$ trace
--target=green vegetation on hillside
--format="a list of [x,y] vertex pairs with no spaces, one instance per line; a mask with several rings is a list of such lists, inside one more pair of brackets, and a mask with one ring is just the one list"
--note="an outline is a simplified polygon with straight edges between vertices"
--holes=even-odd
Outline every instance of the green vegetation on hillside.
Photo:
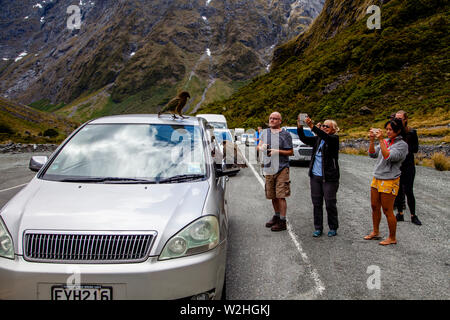
[[9,141],[25,143],[59,143],[68,136],[77,126],[77,124],[48,113],[40,111],[34,109],[5,99],[0,97],[0,143],[4,143]]
[[[333,17],[327,16],[327,6],[334,5],[330,0],[326,2],[324,11],[307,33],[277,49],[278,60],[271,72],[256,78],[248,85],[242,88],[229,99],[211,104],[200,110],[205,113],[223,113],[229,121],[230,127],[240,127],[253,128],[266,122],[271,111],[277,110],[281,112],[287,124],[294,124],[299,112],[305,112],[317,120],[332,118],[337,120],[345,137],[349,128],[366,132],[366,127],[374,123],[381,123],[394,111],[402,109],[408,112],[414,121],[438,113],[438,120],[444,124],[450,123],[449,99],[450,91],[448,84],[450,73],[449,66],[450,30],[450,8],[448,1],[430,0],[393,0],[381,6],[382,18],[382,30],[369,30],[366,25],[368,15],[353,22],[349,18],[345,21],[339,21],[340,25],[348,24],[326,40],[314,40],[320,38],[313,33],[322,33],[321,26],[333,23]],[[364,106],[373,113],[362,116],[359,111]]]

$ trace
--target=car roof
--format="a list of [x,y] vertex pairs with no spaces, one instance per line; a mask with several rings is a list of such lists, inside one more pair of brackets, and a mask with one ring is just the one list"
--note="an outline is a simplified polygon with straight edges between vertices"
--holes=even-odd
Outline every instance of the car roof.
[[230,129],[224,128],[214,128],[213,130],[216,132],[229,132],[231,133]]
[[102,117],[89,122],[91,124],[158,124],[181,125],[199,125],[200,118],[189,116],[183,119],[179,118],[177,119],[173,119],[173,116],[169,114],[163,114],[159,118],[157,114],[129,114],[125,115],[119,115]]
[[220,114],[197,114],[196,117],[200,117],[205,119],[209,122],[222,122],[226,123],[227,122],[225,116],[224,116]]

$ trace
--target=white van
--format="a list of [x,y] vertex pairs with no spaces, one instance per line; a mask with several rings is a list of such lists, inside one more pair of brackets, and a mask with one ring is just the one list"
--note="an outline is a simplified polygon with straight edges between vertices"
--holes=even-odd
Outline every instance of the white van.
[[228,128],[226,119],[223,115],[219,114],[197,114],[196,117],[200,117],[205,119],[209,124],[215,128],[220,129],[226,129]]

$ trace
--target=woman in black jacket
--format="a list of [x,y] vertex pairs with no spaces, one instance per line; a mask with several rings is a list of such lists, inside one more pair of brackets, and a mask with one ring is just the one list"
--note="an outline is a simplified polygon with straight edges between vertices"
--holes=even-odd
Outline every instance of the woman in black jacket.
[[405,139],[408,145],[408,154],[402,164],[401,168],[400,187],[399,192],[395,200],[394,206],[398,209],[398,213],[396,216],[397,221],[404,221],[403,211],[406,207],[405,202],[405,196],[407,197],[407,201],[411,216],[411,222],[417,225],[421,225],[421,222],[416,214],[416,203],[413,188],[414,181],[416,172],[414,158],[414,153],[417,153],[419,145],[418,136],[416,131],[408,126],[408,117],[406,111],[400,110],[395,114],[395,118],[400,119],[405,129]]
[[312,158],[311,158],[309,171],[312,201],[314,208],[314,224],[315,230],[312,236],[317,237],[322,236],[323,228],[323,201],[324,199],[327,211],[329,231],[328,237],[337,236],[338,222],[337,200],[336,196],[339,186],[339,181],[340,175],[338,162],[339,148],[339,137],[335,134],[340,130],[334,120],[327,120],[322,124],[320,129],[314,125],[311,119],[307,117],[305,122],[317,136],[311,137],[305,136],[302,126],[298,120],[297,132],[301,141],[306,144],[313,147]]

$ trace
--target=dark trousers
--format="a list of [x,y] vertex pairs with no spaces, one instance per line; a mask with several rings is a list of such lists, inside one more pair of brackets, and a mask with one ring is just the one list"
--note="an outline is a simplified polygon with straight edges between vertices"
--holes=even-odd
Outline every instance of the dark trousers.
[[336,196],[339,186],[339,182],[324,182],[322,177],[316,176],[313,175],[310,179],[311,197],[314,209],[313,208],[314,218],[314,224],[315,230],[319,230],[323,231],[323,200],[325,200],[326,210],[327,210],[328,224],[330,230],[337,230],[339,225],[338,224],[337,198]]
[[399,212],[403,212],[406,207],[405,202],[405,196],[406,196],[409,209],[411,214],[414,215],[416,214],[416,204],[415,197],[413,191],[413,187],[415,176],[416,171],[415,166],[411,166],[404,169],[402,171],[400,179],[400,186],[398,194],[395,200],[394,206]]

